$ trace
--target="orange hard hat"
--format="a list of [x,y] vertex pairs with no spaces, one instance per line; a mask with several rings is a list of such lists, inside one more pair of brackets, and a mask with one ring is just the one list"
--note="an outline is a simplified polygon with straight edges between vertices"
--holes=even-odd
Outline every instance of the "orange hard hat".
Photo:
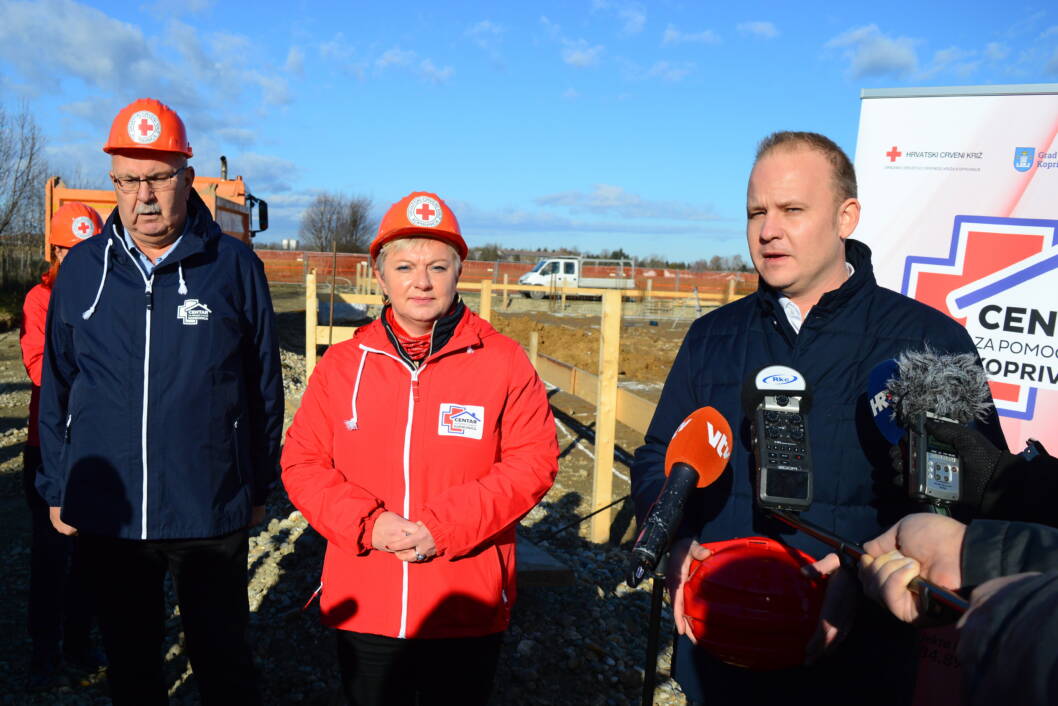
[[805,575],[800,568],[815,561],[808,555],[769,538],[751,537],[705,544],[712,553],[705,560],[692,564],[690,577],[684,588],[684,612],[689,618],[698,644],[722,662],[755,670],[783,669],[804,664],[806,645],[817,629],[825,588],[825,579]]
[[131,103],[119,112],[112,123],[108,139],[102,150],[110,155],[125,150],[145,150],[180,153],[188,157],[193,157],[192,148],[188,142],[186,129],[182,120],[176,112],[161,102],[151,98],[141,98]]
[[101,232],[104,225],[99,213],[93,208],[83,203],[77,202],[66,202],[53,214],[50,225],[49,241],[50,245],[70,248],[88,238]]
[[380,223],[378,232],[370,247],[371,259],[376,259],[381,248],[390,241],[405,237],[423,237],[436,239],[448,243],[457,251],[461,260],[465,260],[468,252],[467,246],[462,237],[458,222],[454,214],[444,201],[435,194],[427,192],[413,192],[391,206],[382,219]]

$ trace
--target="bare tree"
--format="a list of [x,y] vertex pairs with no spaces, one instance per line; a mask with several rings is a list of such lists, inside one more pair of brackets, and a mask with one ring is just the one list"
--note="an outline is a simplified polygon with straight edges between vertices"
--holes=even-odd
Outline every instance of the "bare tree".
[[45,141],[33,117],[25,107],[16,115],[11,114],[0,105],[0,236],[26,236],[39,235],[43,230],[43,197],[46,168],[43,157]]
[[364,197],[347,197],[341,194],[322,193],[310,204],[301,217],[300,228],[300,237],[308,249],[319,251],[329,251],[336,246],[338,252],[366,252],[373,237],[376,225],[370,217],[371,199]]

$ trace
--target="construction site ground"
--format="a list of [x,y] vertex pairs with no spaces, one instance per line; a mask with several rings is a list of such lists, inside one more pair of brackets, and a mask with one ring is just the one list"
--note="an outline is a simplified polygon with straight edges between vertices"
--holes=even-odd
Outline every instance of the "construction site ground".
[[[570,568],[574,581],[568,586],[523,586],[505,641],[493,699],[494,704],[639,704],[649,605],[649,582],[630,590],[623,581],[634,521],[629,501],[615,505],[609,542],[589,542],[589,522],[577,521],[597,507],[627,496],[629,491],[627,459],[642,442],[641,435],[619,424],[617,432],[618,459],[613,466],[613,497],[593,500],[594,451],[590,429],[594,423],[595,407],[559,390],[551,398],[559,420],[560,471],[553,489],[521,523],[520,533]],[[290,504],[280,488],[269,502],[267,522],[252,532],[250,554],[251,635],[268,704],[329,704],[337,682],[333,637],[318,624],[315,608],[300,609],[318,584],[324,543]],[[25,687],[29,642],[24,622],[29,569],[28,516],[20,476],[29,392],[15,330],[0,334],[0,510],[6,518],[0,529],[0,557],[6,568],[0,599],[0,704],[108,704],[103,677],[65,670],[54,688],[30,693]],[[598,360],[599,302],[568,301],[565,310],[548,301],[513,300],[505,312],[501,297],[494,298],[492,322],[498,330],[527,345],[530,331],[539,332],[539,352],[595,373]],[[691,318],[657,316],[639,309],[622,323],[620,384],[655,401]],[[296,410],[304,384],[304,289],[280,284],[272,289],[280,330],[288,424]],[[166,651],[167,676],[171,679],[171,703],[196,704],[198,699],[179,634],[179,616],[172,613]],[[685,701],[669,675],[671,616],[666,606],[663,617],[661,658],[655,704],[681,704]],[[475,295],[464,298],[476,310]]]

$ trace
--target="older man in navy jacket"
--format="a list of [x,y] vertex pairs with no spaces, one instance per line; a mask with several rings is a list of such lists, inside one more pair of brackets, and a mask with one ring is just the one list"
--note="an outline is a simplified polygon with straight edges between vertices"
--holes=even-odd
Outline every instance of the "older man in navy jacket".
[[[868,247],[849,238],[859,222],[860,208],[853,166],[841,149],[828,138],[814,133],[781,132],[766,138],[760,145],[747,190],[747,234],[749,249],[761,281],[758,292],[710,313],[694,322],[673,364],[643,446],[637,451],[632,470],[632,491],[640,520],[664,483],[664,450],[678,424],[694,409],[708,405],[718,408],[737,432],[729,469],[719,481],[690,497],[668,567],[678,632],[675,674],[691,703],[731,698],[742,704],[773,703],[782,698],[835,704],[855,693],[858,702],[892,705],[908,702],[915,675],[910,632],[860,596],[844,570],[831,577],[820,630],[807,651],[815,666],[757,674],[723,664],[691,644],[682,613],[682,589],[690,559],[708,556],[704,543],[754,535],[771,535],[819,557],[827,548],[772,521],[754,507],[754,467],[747,413],[740,402],[740,388],[746,376],[770,364],[788,365],[801,372],[813,387],[813,405],[807,417],[814,471],[813,503],[805,518],[852,541],[865,541],[913,509],[904,491],[892,485],[887,443],[875,428],[865,398],[869,373],[878,362],[926,345],[941,353],[974,352],[972,341],[961,325],[930,307],[876,285]],[[994,412],[984,429],[998,444],[1003,441]]]
[[100,236],[70,250],[54,288],[48,318],[40,422],[43,469],[36,483],[59,532],[77,535],[95,587],[115,704],[166,704],[168,691],[162,675],[165,573],[174,579],[190,661],[205,704],[253,704],[261,702],[247,639],[248,601],[246,588],[248,527],[263,518],[265,500],[276,479],[284,403],[274,315],[262,265],[246,245],[222,233],[192,186],[195,171],[187,162],[192,153],[182,121],[174,111],[155,100],[141,98],[119,112],[104,150],[110,154],[117,204]]

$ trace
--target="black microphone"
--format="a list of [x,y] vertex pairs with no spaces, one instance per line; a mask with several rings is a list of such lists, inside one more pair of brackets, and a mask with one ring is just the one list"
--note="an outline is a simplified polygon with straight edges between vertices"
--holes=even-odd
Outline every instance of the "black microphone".
[[801,373],[787,366],[771,365],[748,377],[742,387],[742,402],[744,410],[751,421],[754,454],[756,461],[755,490],[757,504],[764,509],[801,511],[809,509],[812,499],[812,464],[805,416],[810,408],[811,395],[808,383]]
[[666,482],[649,511],[632,551],[627,582],[630,587],[636,587],[648,573],[654,570],[670,544],[682,518],[684,504],[693,488],[704,488],[712,483],[720,476],[727,464],[732,448],[730,425],[719,412],[710,406],[693,411],[677,428],[668,446],[665,460]]
[[942,508],[961,500],[964,482],[962,467],[955,448],[928,433],[926,426],[927,419],[967,425],[975,420],[983,420],[992,406],[986,373],[972,353],[940,354],[928,348],[920,351],[906,351],[896,358],[896,371],[885,385],[897,425],[907,430],[908,457],[905,464],[908,490],[912,498]]

